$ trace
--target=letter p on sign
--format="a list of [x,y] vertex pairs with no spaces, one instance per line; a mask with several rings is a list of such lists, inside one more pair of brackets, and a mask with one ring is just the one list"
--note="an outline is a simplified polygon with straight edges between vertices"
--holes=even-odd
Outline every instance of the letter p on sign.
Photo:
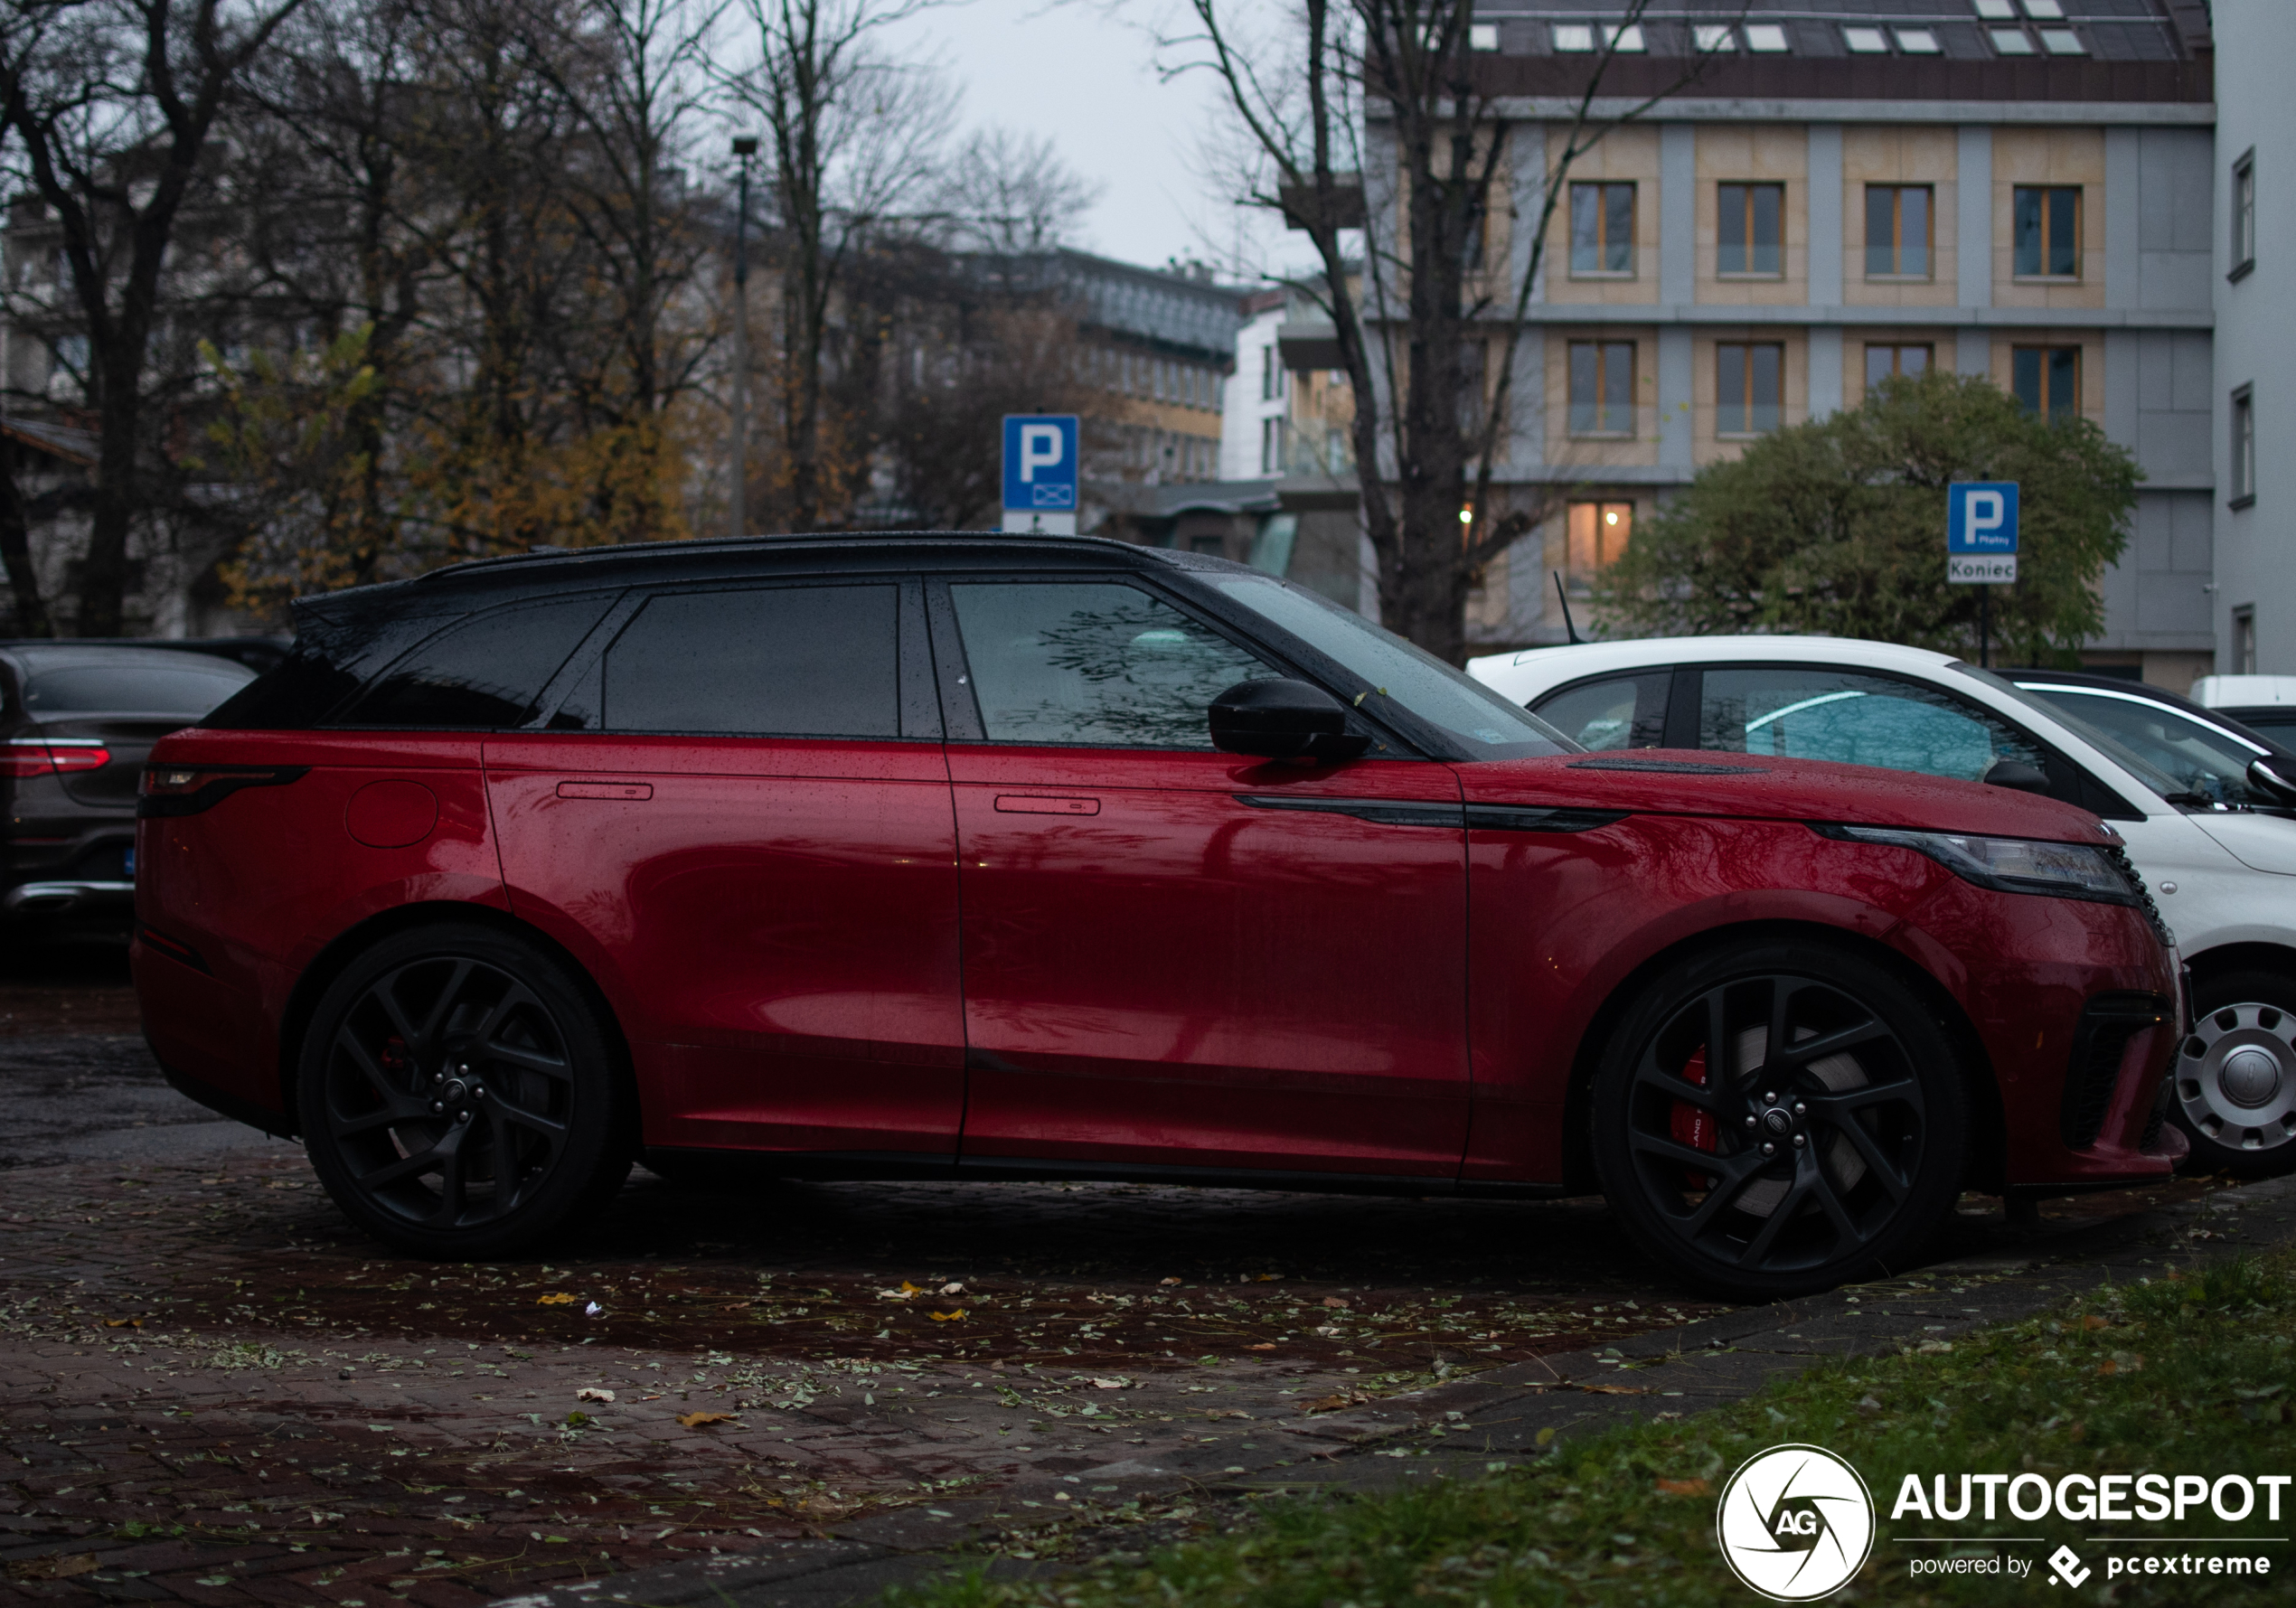
[[1954,483],[1948,487],[1948,554],[2011,555],[2018,552],[2018,488],[2016,483]]
[[1060,429],[1053,424],[1024,424],[1021,430],[1020,478],[1025,484],[1035,481],[1037,470],[1056,467],[1064,458]]

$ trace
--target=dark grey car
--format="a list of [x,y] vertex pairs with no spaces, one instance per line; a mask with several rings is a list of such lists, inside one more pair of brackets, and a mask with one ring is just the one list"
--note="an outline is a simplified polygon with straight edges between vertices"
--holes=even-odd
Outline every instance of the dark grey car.
[[127,928],[133,911],[135,818],[138,778],[151,747],[160,737],[194,722],[250,680],[255,672],[227,658],[168,649],[58,641],[0,644],[0,924],[11,928],[65,926]]

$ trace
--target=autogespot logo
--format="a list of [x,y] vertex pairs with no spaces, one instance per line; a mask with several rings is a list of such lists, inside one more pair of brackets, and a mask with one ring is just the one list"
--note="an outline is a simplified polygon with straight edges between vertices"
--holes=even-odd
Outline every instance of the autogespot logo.
[[1734,1473],[1721,1493],[1717,1514],[1717,1539],[1724,1557],[1738,1578],[1752,1590],[1776,1602],[1808,1602],[1829,1595],[1845,1585],[1866,1562],[1875,1535],[1873,1500],[1860,1476],[1849,1463],[1822,1447],[1787,1443],[1756,1453]]

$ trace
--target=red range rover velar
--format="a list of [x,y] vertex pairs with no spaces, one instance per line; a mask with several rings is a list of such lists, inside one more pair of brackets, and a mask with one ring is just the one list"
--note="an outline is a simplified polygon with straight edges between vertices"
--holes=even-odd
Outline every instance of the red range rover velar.
[[340,1209],[381,1240],[422,1255],[499,1257],[567,1228],[614,1193],[636,1159],[671,1178],[731,1152],[805,1177],[1111,1178],[1426,1194],[1604,1192],[1648,1252],[1700,1286],[1744,1298],[1802,1292],[1906,1264],[1965,1187],[2044,1192],[2158,1178],[2171,1170],[2155,1100],[2179,1023],[2172,943],[2107,827],[2067,805],[2010,789],[1819,763],[1658,751],[1595,755],[1377,626],[1297,586],[1212,558],[1089,540],[933,534],[681,543],[489,560],[300,603],[294,655],[152,753],[139,804],[135,971],[151,1046],[177,1088],[266,1131],[299,1136]]

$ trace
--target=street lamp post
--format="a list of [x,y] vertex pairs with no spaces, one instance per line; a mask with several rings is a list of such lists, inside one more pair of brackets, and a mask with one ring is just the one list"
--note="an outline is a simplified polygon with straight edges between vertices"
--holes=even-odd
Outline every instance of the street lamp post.
[[730,406],[730,452],[731,456],[730,534],[738,538],[746,534],[746,438],[748,364],[747,230],[750,164],[759,146],[757,137],[745,136],[732,139],[732,152],[739,163],[739,198],[733,281],[735,288],[735,356]]

